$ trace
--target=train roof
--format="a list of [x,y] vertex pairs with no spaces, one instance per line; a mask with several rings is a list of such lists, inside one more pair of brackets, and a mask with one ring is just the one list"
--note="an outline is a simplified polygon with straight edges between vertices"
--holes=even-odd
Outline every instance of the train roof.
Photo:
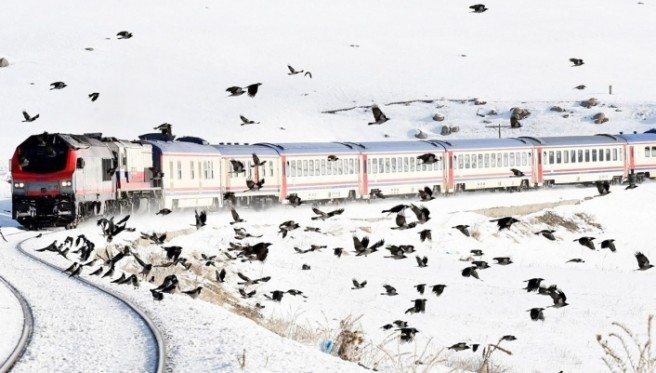
[[464,139],[442,140],[429,140],[432,142],[441,144],[448,150],[471,150],[488,149],[511,148],[519,148],[532,147],[533,143],[530,141],[523,138],[507,138],[495,139],[491,138],[489,139]]
[[536,145],[547,146],[545,147],[565,146],[572,145],[576,146],[581,145],[614,145],[626,143],[625,139],[618,136],[606,134],[599,134],[592,136],[572,136],[550,137],[522,137],[519,139],[525,139],[531,141]]
[[619,134],[615,136],[622,138],[627,141],[630,142],[634,143],[645,142],[656,142],[656,133],[654,132],[644,132],[646,133],[636,134],[637,133],[629,134]]
[[440,144],[419,140],[411,140],[407,141],[388,141],[366,142],[355,143],[360,146],[363,151],[372,152],[392,152],[415,151],[437,151],[444,150],[443,146]]
[[210,145],[218,150],[221,154],[225,155],[238,156],[245,156],[250,157],[254,153],[261,157],[264,156],[278,156],[278,152],[272,148],[268,146],[257,144],[220,144],[216,145]]
[[200,154],[212,154],[221,155],[220,151],[210,145],[205,145],[184,141],[169,141],[147,140],[141,140],[147,144],[151,144],[153,148],[162,153],[177,153]]
[[259,143],[253,145],[263,146],[267,147],[282,155],[287,154],[324,154],[328,153],[333,154],[344,154],[353,153],[355,154],[360,153],[358,147],[352,143],[328,142],[321,142],[317,143],[307,142],[301,142],[297,143]]

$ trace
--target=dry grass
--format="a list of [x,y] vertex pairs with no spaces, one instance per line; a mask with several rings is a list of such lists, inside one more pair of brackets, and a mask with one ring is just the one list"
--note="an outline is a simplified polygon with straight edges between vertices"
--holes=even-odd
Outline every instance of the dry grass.
[[572,220],[568,220],[555,213],[552,211],[548,211],[543,214],[535,217],[531,220],[531,224],[545,224],[551,227],[555,227],[559,226],[564,228],[570,232],[577,232],[579,229],[579,224]]
[[604,355],[602,359],[610,372],[656,373],[656,352],[652,345],[652,341],[653,323],[654,315],[649,315],[647,322],[647,333],[646,340],[642,341],[627,327],[621,323],[613,322],[612,325],[618,328],[620,331],[611,333],[605,338],[601,335],[596,336],[597,341],[604,351]]
[[575,216],[582,220],[584,222],[588,225],[600,230],[604,229],[603,228],[602,225],[596,222],[593,217],[585,213],[581,212],[575,214]]

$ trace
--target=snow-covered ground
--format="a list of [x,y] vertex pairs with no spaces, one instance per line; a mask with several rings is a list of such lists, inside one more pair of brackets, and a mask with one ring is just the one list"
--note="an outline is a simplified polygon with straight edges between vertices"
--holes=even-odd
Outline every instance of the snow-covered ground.
[[[488,12],[472,14],[467,3],[422,0],[408,4],[390,1],[277,1],[251,0],[235,2],[186,1],[82,1],[8,0],[0,3],[0,53],[11,65],[1,69],[0,159],[7,159],[26,136],[42,132],[99,132],[129,140],[163,122],[172,123],[174,134],[202,136],[211,142],[306,141],[412,139],[418,128],[439,139],[442,125],[461,127],[457,137],[496,137],[497,131],[484,126],[507,123],[513,106],[531,111],[520,130],[503,129],[504,136],[612,133],[648,130],[656,125],[656,71],[651,67],[656,11],[655,1],[487,1]],[[642,333],[646,314],[655,309],[656,300],[649,286],[656,270],[636,271],[635,250],[656,261],[649,227],[655,216],[644,204],[654,198],[656,186],[649,182],[630,192],[615,186],[610,196],[585,200],[597,192],[588,188],[557,188],[518,194],[471,193],[427,203],[432,219],[424,225],[433,231],[432,243],[419,243],[417,230],[391,231],[394,220],[379,211],[405,201],[391,200],[345,205],[345,214],[324,222],[312,221],[310,207],[279,207],[263,212],[240,208],[246,230],[273,244],[266,263],[219,263],[228,273],[223,289],[235,298],[221,306],[210,304],[210,295],[195,301],[181,295],[167,296],[162,303],[153,303],[144,283],[139,291],[112,285],[153,315],[167,340],[171,367],[177,371],[236,371],[239,357],[246,350],[246,371],[356,371],[361,369],[319,352],[318,340],[335,337],[341,319],[351,316],[369,344],[361,363],[399,372],[386,354],[408,359],[423,352],[449,361],[468,360],[478,354],[441,350],[457,342],[490,343],[509,333],[519,340],[503,343],[514,355],[494,354],[494,362],[517,372],[547,371],[590,372],[604,370],[595,334],[608,331],[611,321],[621,321]],[[210,213],[208,226],[167,242],[184,246],[184,256],[217,255],[222,259],[233,232],[228,212]],[[411,244],[428,260],[428,268],[418,268],[413,257],[397,261],[385,258],[387,249],[361,258],[352,254],[352,234],[392,244]],[[312,342],[305,346],[283,339],[230,312],[237,304],[252,306],[263,303],[259,324],[281,319],[293,321],[296,337],[308,329]],[[545,310],[545,322],[531,322],[526,309],[551,305],[550,298],[523,291],[524,279],[543,277],[545,284],[557,284],[567,295],[569,307]],[[163,217],[133,216],[129,222],[138,232],[121,234],[123,239],[136,239],[139,231],[178,231],[193,223],[193,211]],[[16,286],[29,286],[29,276],[18,276],[22,268],[37,268],[0,240],[0,275],[12,275]],[[0,161],[0,226],[5,234],[19,233],[5,210],[12,208],[5,161]],[[482,249],[491,268],[480,271],[481,281],[459,275],[472,249]],[[398,337],[379,327],[400,318],[420,330],[413,344],[398,344]],[[258,285],[256,297],[242,301],[237,292],[237,271],[251,277],[272,276],[271,281]],[[615,239],[619,252],[591,251],[572,240],[585,235]],[[226,87],[262,82],[257,97],[227,97]],[[497,213],[519,217],[520,223],[500,233],[489,220]],[[100,246],[104,241],[93,221],[76,231],[57,233],[57,237],[83,232]],[[368,126],[371,104],[377,103],[391,120],[381,126]],[[280,304],[263,299],[265,292],[300,289],[308,298],[285,294]],[[414,284],[447,284],[443,296],[416,293]],[[303,227],[281,240],[276,226],[290,218]],[[427,298],[426,314],[405,314],[413,299]],[[199,284],[217,290],[209,280],[186,278],[182,282],[184,290]],[[329,245],[322,251],[298,255],[293,248],[308,249],[311,243]],[[468,223],[477,238],[466,238],[451,226]],[[556,243],[532,233],[548,227],[556,230]],[[547,211],[563,218],[566,227],[545,224]],[[511,256],[514,263],[506,267],[492,264],[495,256]],[[312,78],[288,74],[287,65],[312,72]],[[593,96],[600,100],[598,107],[584,109],[578,102]],[[591,116],[602,111],[611,121],[601,125],[592,124]],[[45,350],[32,364],[47,364],[54,350]],[[399,296],[382,296],[383,284],[395,285]],[[138,249],[144,256],[163,253],[159,248],[146,246]],[[351,278],[368,281],[366,288],[352,291]],[[21,123],[23,110],[40,117],[32,123]],[[262,124],[240,127],[239,114]],[[43,257],[65,267],[63,258],[43,253]],[[117,31],[132,31],[132,39],[117,40]],[[62,90],[48,90],[55,80],[69,85]],[[307,225],[319,227],[326,235],[301,230]],[[582,58],[586,64],[572,68],[569,58]],[[347,254],[338,259],[331,251],[342,246]],[[4,295],[0,306],[16,310]],[[94,103],[86,96],[94,91],[101,94]],[[56,237],[48,236],[33,245],[47,244]],[[445,115],[442,123],[431,119],[437,113]],[[564,263],[577,256],[586,263]],[[0,351],[12,343],[1,338]],[[137,270],[129,257],[126,270]],[[565,112],[550,111],[552,106],[561,106]],[[487,103],[475,106],[473,97]],[[572,88],[585,83],[584,91]],[[40,302],[48,299],[32,294]]]

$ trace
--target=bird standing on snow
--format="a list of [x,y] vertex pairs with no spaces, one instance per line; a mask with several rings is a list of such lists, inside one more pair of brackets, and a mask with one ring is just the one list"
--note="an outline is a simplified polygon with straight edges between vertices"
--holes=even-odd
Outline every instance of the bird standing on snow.
[[167,208],[163,208],[157,212],[156,215],[167,215],[171,213],[173,211]]
[[374,122],[369,122],[368,125],[379,125],[384,123],[390,119],[380,110],[380,108],[375,104],[371,107],[374,118]]

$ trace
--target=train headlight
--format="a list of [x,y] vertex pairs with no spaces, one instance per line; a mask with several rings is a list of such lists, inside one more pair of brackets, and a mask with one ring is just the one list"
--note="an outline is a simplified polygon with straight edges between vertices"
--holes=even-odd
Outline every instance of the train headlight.
[[64,180],[66,181],[61,181],[60,184],[62,187],[71,187],[72,185],[72,181],[68,180]]
[[22,182],[15,182],[14,184],[14,188],[24,188],[25,186],[26,185]]

